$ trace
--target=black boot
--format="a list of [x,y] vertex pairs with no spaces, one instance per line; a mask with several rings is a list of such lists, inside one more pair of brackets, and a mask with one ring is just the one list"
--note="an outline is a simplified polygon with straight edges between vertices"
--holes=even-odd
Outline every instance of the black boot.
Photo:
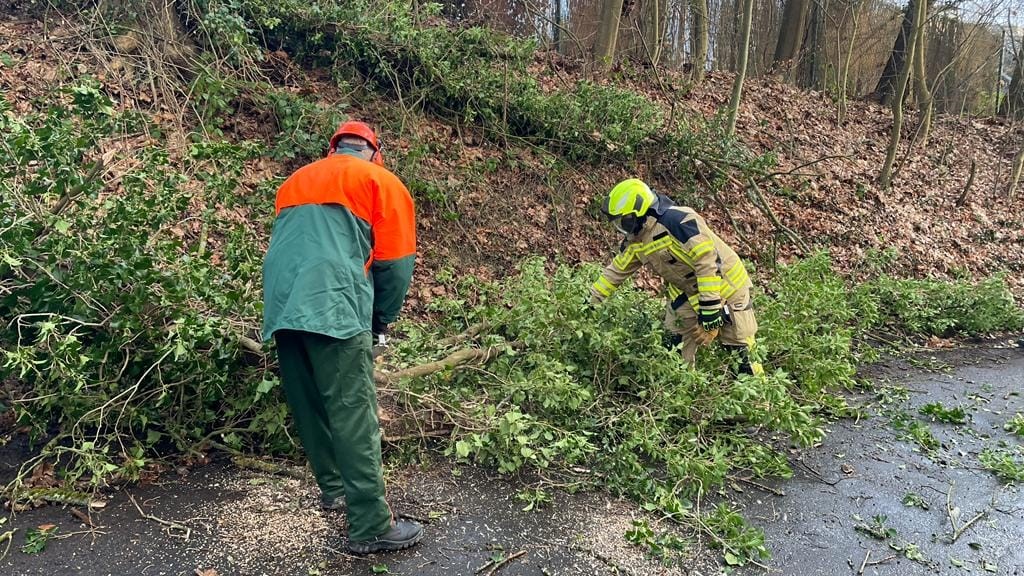
[[742,374],[754,375],[755,373],[751,361],[748,347],[743,345],[723,345],[723,347],[739,360],[737,371],[737,375]]
[[380,552],[398,551],[412,546],[419,542],[423,535],[423,529],[419,524],[406,520],[393,520],[389,530],[381,535],[369,540],[354,542],[350,541],[348,546],[350,551],[357,554],[370,554]]

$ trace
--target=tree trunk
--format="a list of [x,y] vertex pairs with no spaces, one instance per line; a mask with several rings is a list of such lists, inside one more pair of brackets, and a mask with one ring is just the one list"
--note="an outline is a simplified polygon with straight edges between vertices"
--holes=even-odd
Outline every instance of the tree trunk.
[[885,105],[891,104],[891,99],[894,94],[900,71],[903,70],[907,56],[908,48],[907,44],[913,30],[913,19],[916,11],[915,0],[909,0],[904,10],[901,28],[895,40],[893,49],[876,86],[874,94],[878,101]]
[[[893,124],[885,162],[879,177],[879,184],[882,189],[888,189],[891,184],[892,172],[898,147],[900,142],[903,119],[903,103],[911,71],[913,55],[918,37],[916,33],[908,33],[908,43],[906,53],[896,81],[895,90],[890,100],[893,116]],[[927,7],[925,2],[916,2],[911,31],[919,22],[922,26]]]
[[1006,32],[1004,28],[1001,35],[1000,47],[999,51],[997,73],[994,84],[993,94],[995,95],[995,103],[993,111],[994,116],[999,115],[1002,104],[1002,97],[1001,99],[1003,80],[1002,81],[1003,72]]
[[738,111],[741,100],[743,83],[745,79],[749,53],[752,15],[754,0],[743,0],[743,10],[741,26],[741,42],[739,46],[737,69],[731,96],[728,114],[727,134],[734,135]]
[[916,40],[914,54],[915,97],[922,123],[919,133],[920,142],[922,146],[926,146],[928,139],[932,118],[932,95],[928,85],[928,80],[925,63],[927,43],[926,36],[928,14],[931,2],[926,0],[922,4],[923,16],[916,26]]
[[1024,166],[1024,148],[1021,148],[1014,157],[1012,164],[1012,169],[1009,184],[1008,182],[1006,197],[1011,200],[1015,199],[1016,192]]
[[709,19],[708,0],[692,0],[692,8],[691,37],[692,51],[691,62],[692,66],[691,77],[694,83],[700,83],[703,79],[705,74],[709,43]]
[[552,46],[555,51],[560,54],[565,54],[563,43],[563,33],[560,27],[564,26],[562,8],[562,0],[553,0],[552,35]]
[[838,113],[838,123],[841,124],[845,122],[847,111],[847,101],[849,90],[849,74],[859,29],[858,5],[854,4],[851,8],[852,16],[852,29],[850,32],[850,39],[845,57],[840,56],[841,69],[840,74],[840,79],[838,88],[839,92]]
[[620,20],[623,7],[623,0],[605,0],[603,7],[595,50],[595,60],[598,69],[607,71],[611,66],[614,60]]
[[649,4],[646,21],[646,38],[647,46],[650,51],[650,58],[652,66],[657,66],[660,60],[662,50],[663,28],[664,16],[667,0],[649,0]]
[[828,0],[815,0],[812,6],[806,29],[804,44],[799,56],[800,85],[807,88],[820,88],[824,83],[825,68],[827,60],[825,44],[825,19],[828,8]]
[[1024,41],[1022,41],[1015,57],[1011,79],[1006,95],[1000,107],[1000,114],[1006,116],[1021,116],[1024,111]]
[[781,74],[788,82],[793,80],[795,65],[801,49],[805,35],[807,22],[812,2],[811,0],[786,0],[781,20],[781,26],[773,58],[772,71]]

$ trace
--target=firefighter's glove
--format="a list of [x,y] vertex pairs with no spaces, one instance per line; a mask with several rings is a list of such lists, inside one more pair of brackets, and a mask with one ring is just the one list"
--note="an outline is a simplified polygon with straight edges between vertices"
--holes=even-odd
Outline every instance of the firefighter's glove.
[[695,339],[698,347],[706,346],[712,343],[719,333],[719,328],[715,328],[709,331],[700,329],[696,330]]
[[717,331],[723,324],[722,308],[714,308],[712,309],[701,307],[698,314],[698,321],[700,325],[706,332]]

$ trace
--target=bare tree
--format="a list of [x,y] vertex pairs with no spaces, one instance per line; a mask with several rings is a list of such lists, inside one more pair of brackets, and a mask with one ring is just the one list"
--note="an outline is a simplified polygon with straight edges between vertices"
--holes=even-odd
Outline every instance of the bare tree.
[[789,81],[793,81],[793,71],[803,43],[812,0],[786,0],[781,19],[781,25],[773,59],[772,70],[781,73]]
[[[839,36],[837,34],[837,55],[839,60],[837,88],[838,94],[838,104],[837,121],[840,125],[845,121],[847,112],[847,97],[849,89],[849,73],[858,35],[859,27],[858,11],[861,0],[855,0],[848,5],[847,9],[851,15],[852,24],[850,28],[849,42],[845,56],[841,52]],[[844,21],[839,24],[841,29],[845,23],[845,13]]]
[[1014,58],[1014,62],[1011,74],[1011,79],[1007,89],[1007,93],[1000,107],[1000,115],[1021,116],[1024,111],[1024,42],[1021,41]]
[[926,24],[931,2],[930,0],[923,0],[922,5],[923,17],[917,22],[915,32],[916,38],[913,62],[913,73],[915,84],[915,98],[922,121],[919,136],[922,146],[926,145],[930,130],[932,118],[932,93],[930,89],[925,65],[927,42],[926,34],[927,28]]
[[598,68],[605,70],[611,67],[614,60],[620,20],[623,9],[623,0],[605,0],[603,6],[595,49],[595,60]]
[[664,34],[665,18],[668,0],[648,0],[645,13],[644,42],[646,50],[650,52],[650,61],[653,66],[657,66],[661,58]]
[[709,40],[709,23],[708,0],[691,0],[692,4],[691,17],[691,39],[692,47],[691,58],[692,68],[691,77],[694,83],[700,83],[704,78],[708,54]]
[[743,0],[741,30],[741,42],[738,55],[739,59],[728,111],[727,132],[731,136],[735,131],[736,121],[741,100],[743,84],[745,79],[750,46],[751,24],[754,0]]
[[[913,55],[918,38],[918,34],[908,32],[908,42],[905,56],[896,81],[895,90],[891,99],[891,105],[893,116],[893,123],[885,162],[879,177],[879,184],[882,189],[887,189],[891,184],[892,172],[898,147],[900,142],[903,119],[903,102],[911,71]],[[911,30],[914,30],[916,26],[923,25],[927,7],[926,2],[916,1],[914,7],[914,11]]]
[[891,99],[896,90],[896,86],[900,72],[903,68],[907,58],[908,48],[908,40],[912,35],[914,14],[916,13],[915,0],[909,0],[903,12],[901,28],[894,42],[893,48],[875,88],[874,95],[880,103],[887,105],[891,103]]

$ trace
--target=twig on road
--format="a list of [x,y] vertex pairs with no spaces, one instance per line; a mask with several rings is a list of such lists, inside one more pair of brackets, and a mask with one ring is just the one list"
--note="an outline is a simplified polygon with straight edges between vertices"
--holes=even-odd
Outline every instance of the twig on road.
[[179,537],[186,541],[190,539],[191,529],[181,523],[174,521],[169,521],[150,514],[145,513],[132,495],[126,492],[130,500],[143,518],[154,521],[166,527],[165,529],[168,535],[174,537]]
[[869,562],[865,565],[869,566],[873,566],[883,564],[892,560],[898,558],[898,555],[892,555],[882,559]]
[[505,558],[495,563],[492,568],[483,575],[485,576],[493,576],[498,570],[517,558],[524,555],[528,552],[524,549],[512,554]]
[[760,483],[754,481],[750,478],[746,478],[737,476],[732,478],[736,480],[755,487],[762,490],[773,494],[782,497],[786,496],[785,492]]
[[858,576],[863,574],[871,553],[869,549],[866,553],[864,558],[857,572]]
[[985,516],[986,511],[980,512],[962,525],[958,525],[958,519],[960,515],[959,509],[953,508],[953,493],[955,486],[955,482],[951,482],[950,487],[946,494],[946,506],[947,514],[951,523],[953,530],[950,543],[955,543],[962,534],[972,525],[978,520]]
[[7,555],[9,551],[13,541],[13,536],[18,529],[13,529],[0,534],[0,543],[7,542],[7,544],[3,551],[0,555],[0,560],[3,560]]

